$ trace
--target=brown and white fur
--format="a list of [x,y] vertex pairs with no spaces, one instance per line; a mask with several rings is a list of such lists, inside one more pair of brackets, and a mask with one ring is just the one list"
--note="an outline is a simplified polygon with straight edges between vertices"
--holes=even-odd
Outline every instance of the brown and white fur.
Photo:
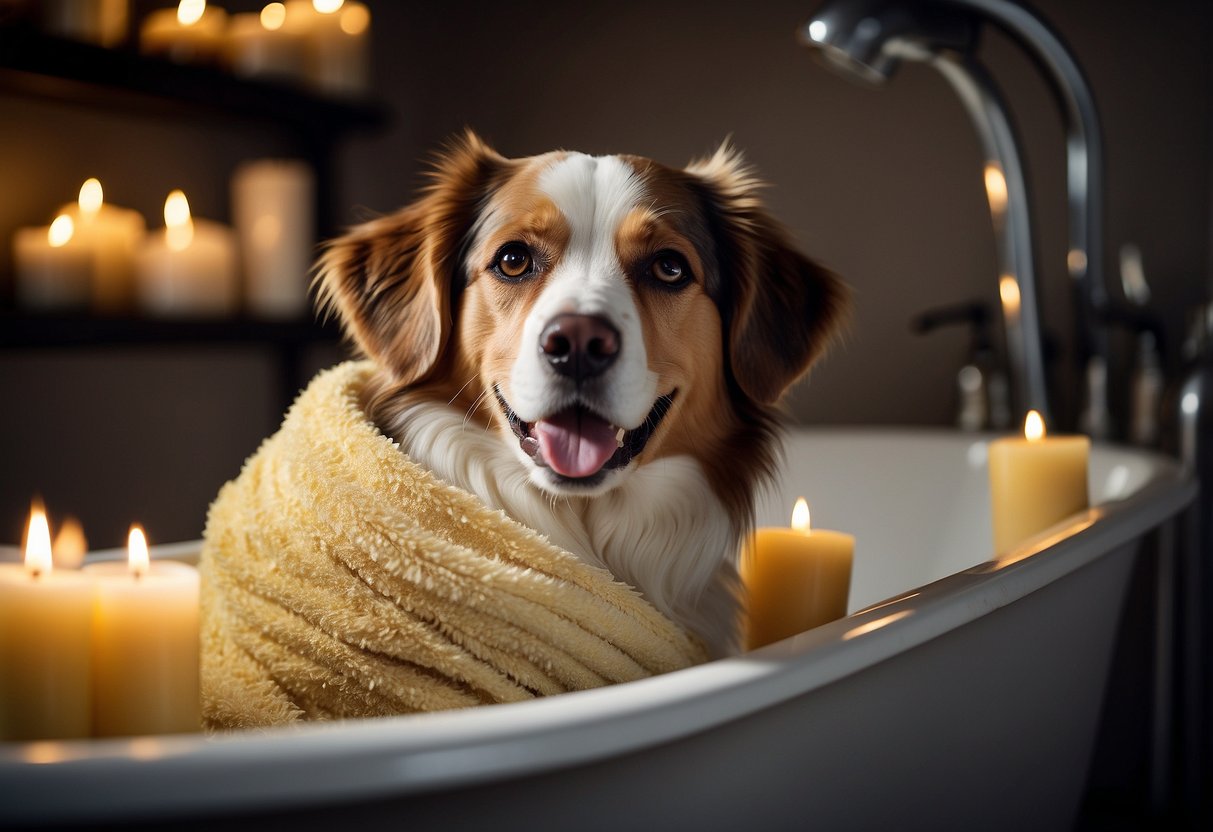
[[363,398],[369,417],[409,455],[448,482],[466,489],[590,563],[605,567],[702,640],[716,656],[738,648],[740,595],[736,559],[740,539],[751,528],[754,492],[773,472],[777,401],[821,353],[846,303],[835,277],[797,253],[756,196],[760,185],[729,146],[681,171],[634,156],[592,156],[562,151],[521,159],[505,159],[469,132],[440,155],[430,184],[417,201],[394,214],[363,224],[330,244],[317,269],[321,297],[380,370]]

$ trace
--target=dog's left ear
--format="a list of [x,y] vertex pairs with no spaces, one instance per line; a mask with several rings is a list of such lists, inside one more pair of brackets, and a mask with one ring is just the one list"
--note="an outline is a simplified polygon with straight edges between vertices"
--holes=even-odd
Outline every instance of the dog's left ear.
[[738,153],[726,142],[713,156],[692,163],[686,170],[700,182],[706,207],[717,230],[717,254],[721,284],[717,289],[721,298],[731,374],[744,393],[762,404],[774,404],[826,349],[844,317],[848,304],[846,288],[836,276],[794,249],[785,230],[764,208],[757,194],[763,186]]
[[429,184],[419,199],[395,213],[360,225],[328,244],[317,268],[318,305],[337,312],[348,334],[366,355],[375,359],[404,385],[423,380],[438,364],[449,341],[453,322],[453,283],[460,268],[461,247],[496,179],[510,163],[468,130],[439,155]]

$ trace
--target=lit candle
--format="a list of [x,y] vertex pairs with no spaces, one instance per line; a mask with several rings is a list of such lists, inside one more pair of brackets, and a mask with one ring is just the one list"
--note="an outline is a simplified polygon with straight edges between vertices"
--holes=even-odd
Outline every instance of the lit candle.
[[136,253],[146,232],[146,223],[139,212],[105,202],[103,187],[97,178],[89,178],[81,186],[77,202],[61,207],[61,213],[71,217],[75,224],[75,232],[80,245],[88,251],[91,262],[90,286],[93,305],[98,311],[110,313],[124,311],[130,306],[132,296],[134,264]]
[[79,572],[54,571],[48,520],[42,508],[33,508],[27,534],[24,565],[0,564],[0,739],[19,740],[75,738],[89,736],[91,721],[90,636],[93,600],[93,582]]
[[231,229],[218,223],[192,217],[187,198],[181,190],[168,194],[164,208],[165,227],[162,233],[149,234],[137,258],[137,292],[140,306],[151,313],[167,316],[210,316],[231,314],[237,305],[237,256],[234,235]]
[[90,293],[91,256],[88,249],[81,245],[77,235],[75,221],[69,214],[59,214],[49,227],[19,228],[14,237],[14,256],[16,271],[16,294],[18,303],[24,308],[38,310],[80,310],[87,307]]
[[309,272],[314,248],[314,179],[310,166],[302,161],[264,159],[245,163],[238,168],[232,179],[232,214],[240,242],[246,299],[250,312],[267,317],[290,318],[303,316],[309,308],[307,276]]
[[313,85],[323,91],[340,95],[364,93],[369,85],[369,41],[370,13],[365,4],[351,0],[287,0],[286,5],[286,28],[303,37],[307,45],[309,76]]
[[181,0],[177,8],[159,9],[148,15],[140,28],[140,48],[145,54],[164,56],[174,61],[184,63],[205,63],[217,58],[221,49],[228,16],[224,10],[208,5],[205,0]]
[[96,580],[96,604],[93,623],[94,734],[100,736],[194,732],[200,728],[199,681],[199,575],[195,568],[181,563],[149,560],[146,539],[137,525],[130,532],[127,563],[106,562],[86,565],[84,571]]
[[754,649],[846,616],[854,549],[854,536],[840,532],[810,528],[810,516],[806,501],[801,497],[794,507],[791,528],[758,528],[742,554],[741,572],[748,599],[747,648]]
[[988,458],[994,545],[996,554],[1003,554],[1033,536],[1077,513],[1088,508],[1088,461],[1090,442],[1086,436],[1045,436],[1045,426],[1039,413],[1030,410],[1025,420],[1024,436],[1002,438],[989,443]]
[[274,2],[267,5],[258,13],[252,12],[233,15],[227,31],[224,47],[225,64],[233,73],[248,77],[272,77],[285,80],[304,80],[307,75],[306,43],[300,33],[285,25],[287,13],[284,3]]

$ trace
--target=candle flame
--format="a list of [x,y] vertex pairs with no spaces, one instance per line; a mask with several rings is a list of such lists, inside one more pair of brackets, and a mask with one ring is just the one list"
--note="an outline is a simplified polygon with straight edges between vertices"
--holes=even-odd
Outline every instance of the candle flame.
[[1005,312],[1012,314],[1017,314],[1020,308],[1021,300],[1020,288],[1018,282],[1014,276],[1008,274],[1000,277],[999,282],[999,290],[1000,296]]
[[79,192],[78,201],[81,212],[89,215],[96,214],[102,207],[104,198],[102,186],[97,178],[89,178],[82,185]]
[[344,3],[344,0],[313,0],[313,8],[318,12],[322,14],[330,14],[334,13],[340,9]]
[[31,511],[27,534],[24,562],[27,573],[35,578],[51,572],[53,567],[52,552],[49,525],[45,511],[40,502],[35,500],[31,507]]
[[88,545],[81,523],[74,517],[68,516],[63,522],[54,538],[52,548],[53,562],[57,568],[76,569],[82,564]]
[[792,515],[791,525],[794,530],[802,532],[807,532],[810,528],[810,511],[806,500],[802,496],[795,503]]
[[52,247],[57,248],[64,246],[70,241],[74,234],[75,228],[74,222],[70,216],[65,214],[58,215],[50,226],[48,232],[48,242]]
[[262,27],[269,31],[277,31],[284,25],[286,17],[286,9],[284,4],[280,2],[274,2],[266,5],[262,10],[260,14],[260,20]]
[[1002,214],[1006,208],[1008,196],[1006,180],[1002,170],[998,165],[990,163],[985,166],[984,173],[984,179],[988,199],[992,213],[996,215]]
[[1088,259],[1085,251],[1078,249],[1071,249],[1067,254],[1067,266],[1072,276],[1080,276],[1087,270]]
[[202,17],[205,12],[206,6],[206,0],[180,0],[177,12],[177,18],[180,24],[184,26],[190,26],[198,22]]
[[164,216],[166,227],[166,240],[169,248],[175,251],[180,251],[188,247],[193,238],[194,228],[188,201],[184,192],[178,189],[171,192],[166,199],[164,209]]
[[1036,442],[1041,440],[1045,435],[1045,427],[1043,419],[1038,411],[1034,410],[1030,410],[1026,416],[1024,432],[1026,439],[1031,442]]
[[139,578],[147,574],[150,567],[149,553],[145,535],[141,527],[136,524],[131,526],[128,539],[128,564],[130,572],[134,577]]
[[353,36],[360,35],[369,27],[370,19],[370,13],[365,5],[352,5],[345,8],[341,13],[338,25],[345,34]]

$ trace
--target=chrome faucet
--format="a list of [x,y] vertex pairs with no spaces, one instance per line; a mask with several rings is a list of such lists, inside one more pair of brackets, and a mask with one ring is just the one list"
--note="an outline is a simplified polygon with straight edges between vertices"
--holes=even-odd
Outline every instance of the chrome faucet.
[[977,37],[983,23],[995,25],[1026,51],[1044,72],[1061,108],[1065,123],[1069,217],[1068,269],[1074,292],[1077,351],[1086,385],[1079,427],[1096,438],[1107,438],[1111,430],[1106,389],[1108,342],[1103,320],[1108,301],[1102,266],[1102,144],[1098,116],[1088,85],[1078,65],[1057,35],[1031,11],[1009,0],[832,0],[821,7],[801,30],[801,39],[844,73],[877,84],[887,81],[902,60],[919,61],[937,70],[958,94],[977,130],[985,157],[984,180],[996,239],[1000,295],[1007,340],[1008,358],[1020,410],[1035,409],[1050,417],[1036,287],[1027,190],[1016,139],[1002,98],[991,76],[975,56]]

